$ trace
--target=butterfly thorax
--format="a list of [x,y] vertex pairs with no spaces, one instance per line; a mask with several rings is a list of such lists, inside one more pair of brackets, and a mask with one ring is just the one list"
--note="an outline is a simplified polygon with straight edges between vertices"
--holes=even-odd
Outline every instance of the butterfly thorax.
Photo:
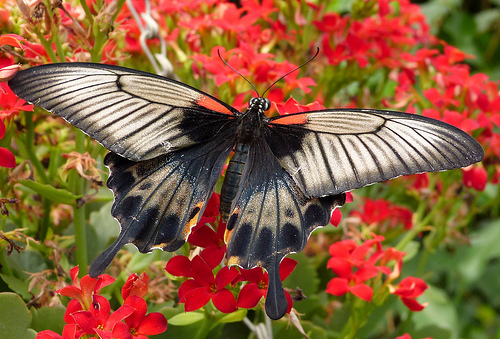
[[234,149],[234,153],[229,162],[221,190],[221,194],[220,213],[222,218],[226,223],[231,211],[232,204],[237,194],[248,157],[249,150],[253,141],[260,137],[262,124],[265,117],[264,112],[270,108],[270,100],[258,97],[250,99],[249,108],[241,114],[236,131],[236,141]]
[[255,97],[250,100],[248,109],[241,114],[238,124],[236,132],[236,144],[241,143],[250,143],[260,136],[262,124],[265,117],[264,112],[270,108],[270,101],[267,99],[259,97]]

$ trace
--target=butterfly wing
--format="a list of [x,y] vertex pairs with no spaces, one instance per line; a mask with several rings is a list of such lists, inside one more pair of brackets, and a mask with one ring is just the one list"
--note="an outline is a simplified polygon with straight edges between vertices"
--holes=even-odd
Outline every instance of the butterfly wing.
[[114,191],[115,199],[112,209],[112,215],[121,223],[121,232],[115,242],[95,259],[90,268],[89,273],[92,277],[102,274],[121,247],[128,243],[132,243],[143,253],[149,253],[154,247],[169,251],[175,251],[184,243],[192,227],[195,226],[203,212],[221,172],[223,166],[233,146],[228,135],[235,132],[229,128],[221,135],[209,142],[166,154],[150,160],[135,162],[122,157],[114,153],[109,153],[105,159],[105,163],[110,169],[110,176],[107,182],[108,187]]
[[342,193],[374,183],[385,181],[399,176],[425,172],[434,172],[464,167],[482,160],[484,152],[479,143],[466,133],[455,127],[437,120],[413,114],[377,110],[337,109],[285,115],[270,119],[265,135],[266,140],[273,153],[282,165],[307,196],[316,197]]
[[282,259],[289,253],[302,251],[312,231],[317,227],[327,225],[330,219],[332,210],[345,202],[345,194],[319,198],[308,198],[304,195],[288,173],[284,170],[263,139],[259,139],[250,148],[247,161],[241,182],[242,184],[237,194],[231,215],[228,220],[226,237],[228,263],[232,265],[236,264],[246,268],[260,266],[266,269],[269,275],[269,282],[266,300],[266,313],[273,319],[279,319],[284,315],[287,309],[287,303],[279,275],[279,266]]
[[9,85],[16,95],[35,105],[57,114],[99,142],[108,149],[130,160],[137,161],[152,159],[160,155],[209,140],[239,113],[232,107],[207,94],[179,82],[149,73],[110,65],[86,63],[67,63],[63,64],[50,64],[31,68],[18,73],[13,79],[9,81]]

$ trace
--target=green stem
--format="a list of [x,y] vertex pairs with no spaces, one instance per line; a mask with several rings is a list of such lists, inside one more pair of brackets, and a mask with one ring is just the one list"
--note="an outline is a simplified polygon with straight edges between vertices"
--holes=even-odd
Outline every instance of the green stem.
[[49,179],[46,174],[44,167],[37,157],[33,148],[34,142],[34,131],[35,127],[33,121],[33,112],[25,112],[25,118],[26,128],[27,130],[25,134],[25,148],[28,156],[37,173],[45,184],[49,183]]
[[193,338],[194,339],[202,339],[206,338],[210,328],[212,324],[209,318],[205,317],[202,321],[196,334]]
[[[79,208],[74,205],[74,227],[76,251],[76,263],[80,266],[80,271],[79,273],[80,277],[84,276],[87,272],[88,259],[87,248],[86,219],[85,220],[86,212],[86,206],[84,205]],[[76,171],[72,171],[69,175],[70,185],[75,195],[85,194],[85,181],[81,179]],[[80,153],[85,153],[85,135],[77,129],[75,137],[76,151]]]

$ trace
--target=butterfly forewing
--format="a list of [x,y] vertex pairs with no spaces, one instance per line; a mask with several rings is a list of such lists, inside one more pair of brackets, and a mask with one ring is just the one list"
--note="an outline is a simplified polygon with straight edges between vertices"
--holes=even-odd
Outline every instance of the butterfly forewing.
[[124,157],[134,161],[151,159],[163,154],[209,140],[225,126],[239,112],[230,106],[206,94],[188,86],[169,79],[138,71],[108,65],[81,63],[53,64],[36,67],[20,73],[8,83],[16,94],[29,102],[46,109],[60,116],[99,142],[108,149]]
[[479,161],[484,157],[484,150],[471,136],[455,127],[436,120],[417,115],[390,111],[337,109],[286,115],[272,119],[266,132],[266,139],[272,151],[286,170],[307,196],[316,197],[341,193],[403,175],[440,171],[464,167]]

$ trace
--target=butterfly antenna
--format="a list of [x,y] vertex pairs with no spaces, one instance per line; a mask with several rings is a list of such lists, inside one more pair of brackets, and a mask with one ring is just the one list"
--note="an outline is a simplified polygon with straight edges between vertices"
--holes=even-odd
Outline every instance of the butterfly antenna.
[[278,82],[290,74],[296,71],[304,66],[316,58],[319,53],[320,50],[318,46],[317,49],[317,50],[314,56],[313,56],[301,65],[290,71],[285,74],[278,79],[272,84],[263,92],[262,96],[264,96],[266,92],[270,89]]
[[255,86],[244,76],[238,71],[231,66],[229,64],[226,60],[223,59],[220,53],[220,49],[218,49],[217,52],[220,59],[232,70],[240,76],[251,85],[254,90],[257,94],[257,97],[261,97]]

